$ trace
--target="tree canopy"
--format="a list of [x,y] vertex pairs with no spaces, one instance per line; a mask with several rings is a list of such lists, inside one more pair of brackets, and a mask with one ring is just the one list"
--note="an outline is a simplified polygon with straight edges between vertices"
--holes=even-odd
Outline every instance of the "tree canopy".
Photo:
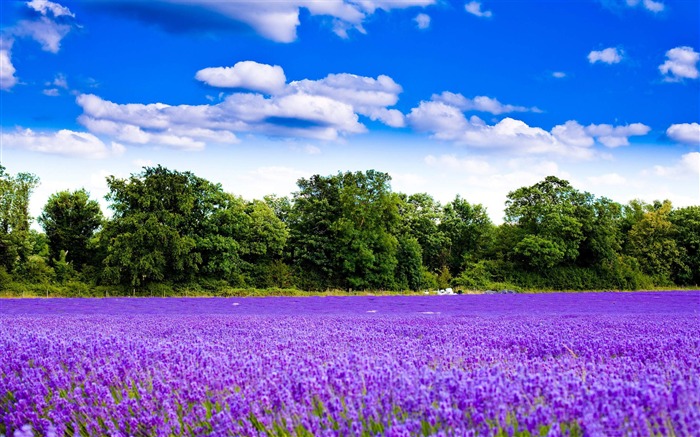
[[660,285],[691,285],[700,283],[700,206],[674,209],[669,201],[645,202],[634,200],[625,205],[575,189],[568,181],[550,175],[534,185],[517,188],[507,196],[504,224],[493,225],[483,205],[469,203],[462,195],[443,205],[427,193],[407,194],[392,192],[390,175],[378,171],[348,172],[298,179],[298,190],[290,197],[267,196],[261,200],[246,200],[224,190],[222,186],[192,174],[160,167],[148,167],[128,178],[107,177],[111,217],[104,218],[96,201],[84,190],[57,192],[51,196],[38,220],[45,233],[30,229],[28,201],[39,180],[26,172],[11,176],[0,166],[0,288],[18,281],[30,284],[62,284],[84,290],[89,284],[116,287],[127,292],[144,292],[163,285],[175,290],[192,288],[214,291],[227,287],[296,287],[307,290],[416,290],[440,287],[475,288],[630,289]]

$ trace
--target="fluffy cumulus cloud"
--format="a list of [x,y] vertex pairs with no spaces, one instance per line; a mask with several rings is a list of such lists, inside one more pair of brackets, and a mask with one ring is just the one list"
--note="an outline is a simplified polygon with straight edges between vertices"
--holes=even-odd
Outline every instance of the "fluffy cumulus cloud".
[[697,79],[699,76],[698,66],[697,65],[700,60],[700,53],[696,52],[692,47],[686,46],[682,46],[671,49],[666,52],[666,61],[658,67],[667,82],[677,82],[686,79]]
[[333,140],[343,136],[366,132],[366,128],[359,120],[360,115],[396,127],[405,126],[403,113],[391,108],[396,103],[403,88],[387,76],[381,75],[375,78],[346,74],[332,74],[320,80],[305,79],[284,84],[285,76],[282,68],[248,61],[239,63],[230,68],[206,69],[197,73],[197,78],[210,85],[224,88],[235,87],[242,90],[222,96],[222,101],[211,105],[125,104],[114,103],[90,94],[79,95],[76,102],[84,110],[79,120],[90,132],[100,135],[108,135],[124,143],[157,145],[185,149],[202,149],[207,144],[225,144],[238,142],[238,133],[249,133],[276,136]]
[[597,142],[609,147],[616,147],[629,144],[629,137],[648,133],[651,128],[639,123],[622,126],[605,125],[607,124],[583,126],[575,121],[569,121],[548,131],[538,127],[533,127],[520,120],[507,117],[492,126],[477,116],[467,118],[458,104],[439,100],[422,101],[418,107],[412,109],[407,118],[411,126],[418,131],[430,133],[434,138],[466,145],[471,147],[505,149],[515,153],[530,154],[545,154],[565,156],[582,159],[592,158],[596,153],[592,148]]
[[592,124],[585,128],[585,132],[592,137],[596,137],[598,141],[606,147],[613,148],[629,145],[629,137],[634,136],[642,136],[647,134],[651,130],[650,127],[640,123],[634,123],[629,125],[619,126],[613,126],[609,124],[602,124],[598,125]]
[[700,145],[700,124],[693,122],[695,123],[690,123],[676,124],[672,125],[667,129],[666,133],[668,137],[675,141],[692,145]]
[[529,108],[521,106],[517,106],[509,104],[503,104],[496,99],[485,96],[477,96],[472,99],[466,98],[461,94],[448,92],[446,91],[440,94],[431,96],[431,100],[437,102],[441,102],[458,108],[463,111],[476,111],[492,113],[496,115],[504,113],[517,112],[541,112],[538,108],[534,107]]
[[326,0],[322,1],[314,0],[259,1],[255,0],[225,1],[197,0],[158,0],[146,1],[120,0],[104,0],[90,6],[114,13],[120,13],[147,21],[157,23],[167,30],[177,32],[227,28],[232,29],[236,28],[236,23],[244,23],[252,28],[263,37],[279,42],[291,42],[296,39],[297,29],[300,24],[300,10],[305,9],[311,15],[329,17],[335,33],[342,37],[347,37],[349,29],[355,29],[364,33],[363,22],[378,10],[389,11],[393,9],[429,6],[436,0]]
[[430,27],[431,20],[430,16],[424,13],[419,13],[414,19],[418,28],[422,30],[426,29]]
[[17,77],[15,76],[16,70],[11,61],[11,50],[13,41],[10,39],[0,37],[0,90],[10,90],[17,82]]
[[30,129],[19,129],[13,132],[4,132],[0,134],[0,138],[4,146],[36,152],[74,157],[93,158],[103,158],[123,154],[124,146],[113,141],[109,146],[93,134],[68,130],[60,130],[56,132],[44,133],[36,132]]
[[242,61],[237,63],[232,67],[220,67],[206,68],[197,72],[195,78],[213,87],[226,88],[242,88],[254,91],[259,91],[268,94],[273,94],[280,91],[285,87],[286,79],[283,69],[279,66],[274,66],[265,64],[261,64],[253,61]]
[[588,61],[592,64],[599,62],[610,64],[614,64],[618,63],[622,61],[623,55],[622,51],[615,48],[611,47],[598,51],[591,51],[588,55]]
[[351,106],[355,112],[368,117],[373,120],[378,120],[391,127],[401,127],[405,124],[403,115],[399,110],[389,108],[397,103],[399,95],[403,88],[386,75],[381,75],[376,78],[365,77],[349,74],[332,74],[320,80],[304,80],[291,82],[286,92],[295,94],[317,96],[323,96]]
[[492,17],[492,12],[487,10],[483,10],[481,2],[475,1],[471,1],[465,5],[465,10],[469,13],[478,17],[487,18]]

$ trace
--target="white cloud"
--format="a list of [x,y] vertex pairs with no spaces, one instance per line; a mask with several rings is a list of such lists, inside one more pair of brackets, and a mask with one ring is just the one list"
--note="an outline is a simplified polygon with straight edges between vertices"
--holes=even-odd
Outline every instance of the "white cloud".
[[594,138],[587,132],[585,128],[576,121],[571,120],[566,122],[562,125],[558,125],[553,128],[551,132],[557,140],[567,145],[575,147],[584,148],[593,146],[595,142]]
[[207,106],[171,106],[159,103],[146,105],[140,104],[130,104],[122,105],[104,100],[94,95],[80,95],[77,99],[77,104],[83,108],[83,113],[78,119],[91,133],[108,135],[121,141],[133,144],[145,144],[165,146],[185,150],[199,150],[204,148],[206,143],[228,144],[238,142],[236,136],[223,126],[228,122],[216,120],[222,114]]
[[481,2],[475,1],[471,1],[465,5],[465,10],[469,13],[478,17],[488,18],[492,16],[492,12],[488,11],[482,10],[482,6]]
[[42,91],[43,94],[47,96],[54,97],[56,97],[60,95],[60,93],[58,89],[54,88],[49,88],[51,89],[46,89]]
[[700,124],[694,122],[694,123],[673,124],[666,131],[667,136],[675,141],[695,145],[700,145]]
[[402,91],[402,87],[387,76],[381,75],[376,78],[365,77],[345,73],[341,74],[331,74],[320,80],[305,80],[290,82],[289,87],[289,92],[299,93],[327,97],[352,106],[353,110],[359,114],[366,116],[373,120],[378,120],[392,127],[403,127],[405,123],[403,114],[397,110],[387,108],[396,104],[398,100],[398,96]]
[[254,91],[259,91],[268,94],[274,94],[283,90],[286,82],[286,78],[283,70],[280,66],[263,64],[252,61],[242,61],[237,63],[232,67],[224,67],[206,68],[201,70],[196,73],[196,79],[214,87],[225,88],[242,88]]
[[46,0],[33,0],[26,3],[28,7],[40,13],[45,16],[49,15],[49,13],[55,17],[67,16],[75,18],[75,16],[68,8],[56,3]]
[[15,75],[16,70],[11,61],[11,51],[13,40],[0,37],[0,90],[9,90],[19,81]]
[[430,27],[431,21],[431,17],[428,15],[424,13],[419,13],[414,19],[418,28],[421,29],[426,29]]
[[595,176],[591,176],[587,178],[589,183],[595,186],[625,186],[628,182],[626,178],[617,173],[608,173],[603,175]]
[[[16,71],[11,59],[11,51],[14,41],[13,37],[29,37],[41,44],[43,50],[56,54],[60,49],[61,40],[74,28],[70,21],[75,17],[68,8],[46,0],[32,0],[25,5],[40,15],[34,19],[21,20],[13,26],[4,29],[5,36],[0,36],[0,90],[8,90],[18,83],[18,79],[15,75]],[[54,92],[47,89],[49,93]]]
[[457,107],[463,111],[475,111],[488,112],[496,115],[504,113],[517,112],[541,112],[538,108],[534,107],[530,108],[526,107],[507,104],[503,104],[496,99],[485,96],[477,96],[472,99],[468,99],[461,94],[446,91],[438,95],[433,95],[431,98],[432,101],[440,102]]
[[59,88],[68,89],[68,85],[66,76],[60,73],[55,76],[55,77],[53,81],[46,84],[47,86],[51,86],[52,85]]
[[700,59],[700,53],[696,52],[692,47],[683,46],[671,49],[666,52],[667,59],[659,68],[660,72],[665,76],[665,80],[671,82],[677,82],[686,79],[697,79],[699,75],[697,64]]
[[69,33],[72,27],[66,24],[59,24],[52,20],[46,17],[41,17],[35,21],[25,20],[20,21],[14,29],[13,34],[17,36],[25,37],[29,37],[40,43],[43,50],[53,53],[58,53],[62,39]]
[[610,148],[612,148],[629,145],[629,141],[628,140],[630,136],[642,136],[647,134],[651,129],[650,127],[640,123],[634,123],[629,125],[619,126],[614,126],[607,124],[596,125],[592,124],[584,128],[589,135],[595,136],[600,143]]
[[552,75],[553,77],[559,79],[565,78],[567,76],[565,72],[556,71],[552,73]]
[[591,51],[588,55],[588,59],[591,64],[598,62],[601,62],[609,64],[615,64],[621,62],[623,55],[622,51],[621,51],[616,48],[611,47],[600,51]]
[[31,9],[42,15],[36,19],[28,20],[21,20],[11,29],[11,33],[17,36],[29,37],[40,43],[43,50],[53,53],[57,53],[60,49],[61,40],[71,31],[73,27],[70,20],[76,17],[68,8],[56,3],[45,0],[33,0],[25,4]]
[[700,174],[700,152],[693,152],[682,155],[680,160],[674,166],[661,166],[659,165],[655,166],[653,171],[657,176],[673,178],[678,178],[689,175],[696,175]]
[[514,153],[531,154],[552,154],[572,156],[580,158],[589,158],[593,156],[593,152],[588,148],[569,145],[560,142],[550,133],[540,128],[532,127],[521,121],[510,118],[506,118],[494,125],[488,125],[481,118],[473,116],[468,120],[459,108],[441,102],[429,101],[423,101],[417,108],[413,108],[407,118],[415,130],[432,133],[434,138],[478,148],[505,149]]
[[645,9],[652,12],[657,13],[662,12],[665,8],[664,3],[652,0],[626,0],[626,4],[631,7],[636,7],[640,5]]
[[35,152],[58,155],[87,158],[104,158],[122,154],[125,149],[121,144],[113,142],[108,146],[95,136],[89,133],[71,131],[64,129],[56,132],[38,133],[30,129],[19,129],[14,132],[0,134],[0,138],[5,146],[11,148],[23,149]]
[[151,144],[190,149],[201,149],[208,143],[232,143],[238,141],[234,133],[260,133],[265,135],[332,140],[348,135],[366,132],[366,127],[358,120],[361,115],[393,127],[405,126],[404,116],[399,110],[389,108],[397,103],[402,88],[388,76],[382,75],[375,78],[346,74],[331,74],[320,80],[305,79],[284,84],[285,75],[281,67],[244,61],[228,69],[201,70],[196,76],[217,86],[236,86],[254,91],[266,90],[270,96],[255,93],[241,92],[220,96],[221,101],[215,104],[193,106],[185,105],[173,106],[161,103],[149,104],[118,104],[104,100],[94,95],[80,95],[77,100],[84,112],[78,120],[93,133],[112,136],[118,140],[134,144]]
[[636,135],[645,135],[651,128],[640,123],[623,126],[599,125],[581,126],[577,121],[569,121],[562,125],[555,126],[550,132],[538,127],[532,127],[521,121],[508,117],[491,126],[475,115],[468,119],[457,105],[459,101],[452,104],[433,100],[421,102],[418,107],[412,109],[407,118],[412,127],[418,131],[431,133],[434,138],[474,147],[505,149],[515,153],[530,154],[551,154],[583,159],[591,158],[597,154],[592,148],[596,140],[609,148],[629,144],[628,137]]

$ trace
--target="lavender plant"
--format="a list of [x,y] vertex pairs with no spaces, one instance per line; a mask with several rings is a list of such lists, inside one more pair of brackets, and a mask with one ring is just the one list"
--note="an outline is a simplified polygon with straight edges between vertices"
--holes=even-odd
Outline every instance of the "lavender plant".
[[158,436],[242,435],[249,436],[593,436],[616,435],[641,436],[693,435],[700,427],[700,292],[659,293],[319,298],[195,299],[0,300],[0,433],[8,436],[119,435]]

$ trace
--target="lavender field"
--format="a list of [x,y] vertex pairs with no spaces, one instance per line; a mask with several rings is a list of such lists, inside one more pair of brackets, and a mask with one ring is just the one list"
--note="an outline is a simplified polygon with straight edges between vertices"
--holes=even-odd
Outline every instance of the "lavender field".
[[0,300],[0,433],[8,436],[121,435],[154,436],[206,435],[281,436],[535,436],[539,435],[636,436],[696,435],[700,427],[700,292],[613,293],[516,295],[210,299],[36,299]]

